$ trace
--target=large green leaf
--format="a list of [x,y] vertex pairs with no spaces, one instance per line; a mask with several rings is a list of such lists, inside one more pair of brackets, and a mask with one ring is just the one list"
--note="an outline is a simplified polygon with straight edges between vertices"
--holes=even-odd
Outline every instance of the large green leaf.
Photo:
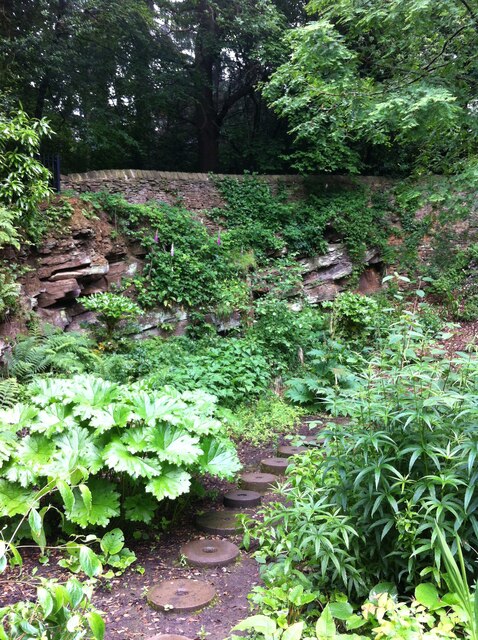
[[190,487],[190,474],[180,468],[170,465],[169,467],[165,466],[160,477],[152,479],[146,486],[146,491],[153,494],[159,501],[165,498],[174,499],[183,494],[188,492]]
[[109,555],[113,555],[119,553],[124,546],[124,535],[120,528],[115,528],[104,535],[100,542],[100,545],[103,552]]
[[198,458],[198,462],[202,470],[216,476],[227,478],[232,476],[242,468],[234,446],[229,442],[220,440],[210,437],[204,440],[201,444],[203,451],[202,455]]
[[198,445],[199,440],[180,428],[167,425],[169,426],[159,426],[153,430],[151,435],[148,436],[148,442],[151,450],[155,452],[160,460],[164,460],[176,464],[190,464],[195,462],[201,454],[202,450]]
[[11,517],[18,514],[25,515],[31,507],[36,506],[35,496],[37,495],[37,491],[26,489],[15,483],[11,483],[4,479],[0,479],[0,516],[4,516]]
[[57,403],[50,405],[41,411],[40,411],[35,422],[31,425],[31,430],[39,432],[49,436],[66,431],[68,431],[75,426],[76,422],[69,406]]
[[181,401],[179,397],[173,397],[169,396],[164,393],[156,397],[151,393],[140,391],[132,394],[131,398],[134,412],[140,420],[144,421],[148,426],[153,426],[160,422],[168,422],[172,424],[179,424],[181,420],[181,415],[186,407],[185,403]]
[[114,439],[105,449],[103,455],[104,461],[108,467],[118,472],[127,472],[132,478],[143,477],[149,478],[160,475],[161,471],[161,466],[157,461],[139,457],[129,452],[125,445],[118,439]]
[[65,433],[60,435],[55,438],[55,442],[57,446],[57,451],[47,469],[49,475],[65,479],[69,478],[70,474],[77,468],[81,468],[86,470],[92,474],[96,473],[102,466],[102,458],[92,436],[87,429],[76,426]]
[[136,522],[143,522],[148,524],[152,521],[155,512],[158,506],[157,500],[150,496],[144,493],[126,497],[124,501],[125,515],[127,519]]
[[24,438],[18,443],[15,454],[15,462],[10,465],[6,473],[6,477],[13,482],[19,482],[24,488],[32,484],[37,480],[40,475],[47,475],[45,470],[51,459],[56,449],[55,443],[44,436],[35,434]]
[[112,404],[102,409],[94,409],[91,416],[90,425],[96,428],[96,433],[100,434],[114,427],[118,427],[122,428],[126,426],[131,416],[132,412],[130,407],[122,404]]
[[32,423],[35,419],[38,413],[38,409],[30,405],[18,404],[11,408],[0,411],[0,424],[10,425],[14,425],[16,431],[23,429],[25,427],[30,427]]
[[126,446],[131,453],[137,453],[149,450],[148,438],[153,432],[153,427],[134,426],[124,431],[121,435],[121,440]]
[[115,489],[113,483],[101,478],[91,478],[88,483],[92,498],[91,509],[86,506],[78,489],[74,489],[75,502],[72,510],[66,513],[67,518],[83,527],[87,527],[90,524],[102,526],[107,526],[111,518],[118,516],[120,512],[119,505],[119,494]]
[[15,436],[12,432],[6,431],[0,431],[0,469],[5,462],[9,460],[11,453],[16,448],[17,440]]

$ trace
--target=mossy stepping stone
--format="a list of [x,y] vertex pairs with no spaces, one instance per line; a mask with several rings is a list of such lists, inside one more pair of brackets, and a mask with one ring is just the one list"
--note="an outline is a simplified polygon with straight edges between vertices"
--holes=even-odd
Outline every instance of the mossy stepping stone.
[[204,581],[183,579],[175,579],[161,582],[154,586],[150,589],[147,596],[148,604],[154,609],[165,612],[189,612],[204,608],[215,598],[216,594],[214,587],[209,583]]
[[240,489],[229,492],[223,496],[223,502],[225,507],[232,508],[243,508],[256,506],[261,504],[261,495],[256,491],[241,489]]
[[308,435],[310,436],[306,436],[303,440],[303,444],[306,446],[323,446],[325,443],[325,438],[312,435]]
[[265,473],[269,473],[277,475],[284,475],[288,466],[291,465],[287,458],[275,457],[271,458],[263,459],[261,462],[261,471]]
[[189,542],[182,546],[180,552],[190,565],[201,567],[209,567],[226,566],[235,562],[240,554],[239,548],[234,544],[226,540],[216,540],[197,540]]
[[237,515],[244,515],[238,511],[236,512],[228,510],[229,511],[211,511],[201,515],[196,518],[196,526],[203,531],[213,534],[220,535],[234,535],[243,531],[243,526],[237,522]]
[[240,476],[239,484],[241,488],[258,492],[266,492],[272,489],[279,480],[278,476],[270,473],[260,472],[255,472],[251,473],[245,473]]
[[303,453],[308,450],[306,446],[301,446],[283,445],[278,448],[277,452],[279,457],[287,458],[296,455]]

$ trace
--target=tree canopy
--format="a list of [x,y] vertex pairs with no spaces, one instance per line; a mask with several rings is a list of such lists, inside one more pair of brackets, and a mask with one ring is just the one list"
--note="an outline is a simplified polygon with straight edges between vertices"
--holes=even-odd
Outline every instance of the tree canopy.
[[280,172],[289,170],[405,174],[412,172],[452,172],[474,156],[477,136],[476,111],[478,0],[311,0],[308,5],[302,0],[89,0],[0,0],[0,90],[5,110],[20,104],[31,117],[48,117],[57,136],[46,142],[46,150],[62,152],[65,171],[120,167],[236,172],[241,171]]
[[297,167],[307,170],[358,171],[372,168],[375,172],[454,171],[459,163],[473,155],[476,144],[477,126],[476,94],[478,75],[476,47],[478,27],[478,8],[473,0],[352,0],[311,0],[308,9],[312,21],[289,32],[285,39],[290,52],[287,61],[278,68],[264,89],[264,94],[277,113],[287,119],[297,144],[293,157]]

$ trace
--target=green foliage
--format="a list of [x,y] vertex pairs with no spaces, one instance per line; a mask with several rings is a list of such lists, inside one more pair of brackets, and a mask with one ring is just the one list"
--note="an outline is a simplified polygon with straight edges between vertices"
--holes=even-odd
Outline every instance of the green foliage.
[[[101,573],[101,577],[105,579],[120,575],[136,561],[136,554],[124,546],[124,535],[121,529],[116,528],[107,532],[100,538],[91,534],[85,537],[85,544],[78,544],[77,540],[67,542],[62,549],[67,556],[57,563],[75,573],[82,571],[90,577]],[[102,568],[106,565],[110,567],[109,571],[103,573]],[[92,550],[93,545],[97,546],[96,552]]]
[[255,303],[255,321],[249,333],[261,346],[274,371],[281,373],[294,370],[300,365],[303,352],[308,350],[319,336],[325,327],[325,319],[319,312],[306,308],[300,311],[292,310],[286,301],[268,295]]
[[179,389],[202,389],[216,396],[224,406],[233,406],[237,403],[255,398],[267,388],[271,379],[271,371],[263,352],[256,341],[238,338],[214,340],[197,353],[190,355],[184,354],[179,362],[169,362],[163,370],[157,371],[145,379],[145,384],[154,389],[161,388],[169,384]]
[[107,212],[118,220],[127,235],[142,244],[147,253],[142,275],[134,280],[138,291],[138,303],[147,308],[159,305],[169,307],[174,305],[197,308],[213,308],[221,299],[223,287],[230,290],[237,271],[224,248],[208,232],[205,226],[193,217],[187,210],[162,203],[150,203],[146,205],[131,205],[118,196],[109,196],[99,193],[98,200]]
[[[362,594],[377,580],[397,581],[403,589],[410,589],[420,576],[429,576],[441,585],[443,562],[435,531],[438,526],[451,546],[456,548],[455,533],[465,540],[473,539],[478,531],[475,508],[478,472],[476,464],[476,388],[478,359],[463,353],[448,361],[443,351],[434,348],[414,317],[406,316],[385,334],[380,351],[371,354],[344,377],[352,376],[352,384],[346,386],[330,377],[337,374],[336,365],[320,376],[314,373],[291,386],[291,396],[305,389],[333,415],[349,417],[351,423],[331,425],[326,433],[325,457],[316,449],[297,460],[283,492],[286,501],[265,509],[264,524],[257,524],[253,534],[262,543],[261,555],[283,562],[286,569],[306,565],[313,573],[317,586],[329,592],[336,588]],[[470,575],[476,575],[473,550],[464,548],[464,563]]]
[[[444,565],[446,569],[445,579],[453,594],[456,595],[457,604],[463,614],[463,618],[465,628],[469,636],[470,640],[478,640],[478,592],[475,583],[475,592],[472,594],[468,585],[467,574],[464,560],[461,548],[461,542],[457,535],[455,542],[458,558],[458,564],[456,561],[443,533],[437,527],[436,532],[443,557]],[[431,602],[436,606],[442,603],[436,601],[436,596]]]
[[234,245],[245,251],[253,249],[259,260],[263,261],[266,256],[279,253],[287,247],[288,251],[304,255],[322,252],[325,248],[324,231],[328,220],[321,210],[301,201],[290,202],[290,196],[285,188],[279,188],[278,194],[273,194],[270,185],[256,176],[246,174],[242,179],[226,178],[216,181],[217,186],[226,203],[224,208],[213,210],[208,214],[214,219],[224,221],[228,231],[223,235],[224,245]]
[[20,336],[7,352],[4,357],[4,374],[23,382],[29,382],[36,376],[40,374],[74,374],[81,373],[98,365],[99,358],[93,351],[93,342],[86,336],[76,333],[67,333],[48,325],[43,325],[41,329],[36,329],[28,336]]
[[8,378],[4,380],[0,380],[0,408],[10,407],[15,404],[18,400],[20,395],[20,386],[15,378]]
[[272,393],[260,397],[256,403],[248,403],[232,411],[222,410],[220,414],[229,436],[238,443],[247,442],[254,446],[268,445],[278,441],[281,434],[293,432],[298,425],[303,411],[287,403],[282,398]]
[[[390,583],[380,583],[372,589],[360,612],[355,613],[354,608],[341,594],[337,594],[337,598],[327,603],[319,594],[305,591],[301,585],[297,585],[287,592],[280,588],[262,589],[261,603],[264,613],[252,616],[240,622],[233,630],[254,631],[253,638],[262,637],[266,640],[300,640],[304,637],[320,640],[366,640],[370,638],[396,638],[400,640],[436,640],[440,638],[462,637],[463,631],[468,631],[461,608],[455,604],[456,593],[446,594],[441,600],[432,584],[419,584],[415,591],[415,599],[408,603],[398,601],[396,591]],[[320,603],[321,611],[314,607],[301,614],[300,607],[311,603]],[[289,620],[285,617],[285,611],[294,612],[300,602],[298,615]],[[238,636],[232,636],[230,640],[237,640]],[[391,589],[394,593],[388,593],[386,589]],[[354,632],[360,628],[360,635]]]
[[19,301],[20,291],[20,286],[16,281],[9,268],[4,268],[0,267],[0,319],[4,319],[10,313],[16,309]]
[[16,224],[18,221],[18,214],[14,211],[3,206],[0,206],[0,249],[2,249],[6,246],[11,246],[18,249],[20,248],[20,238]]
[[323,303],[322,306],[331,310],[330,325],[331,335],[341,335],[346,338],[351,338],[365,335],[375,330],[378,320],[378,303],[374,298],[347,291],[337,295],[333,302]]
[[104,325],[106,338],[111,339],[117,330],[121,322],[137,318],[142,312],[141,308],[132,300],[124,295],[106,292],[94,294],[82,300],[83,307],[88,311],[92,311],[98,314],[98,318]]
[[41,585],[37,588],[36,599],[19,601],[12,605],[7,605],[0,609],[0,637],[4,640],[20,640],[26,638],[41,638],[47,640],[103,640],[105,631],[105,623],[101,615],[91,602],[92,594],[92,586],[72,578],[63,585],[54,580],[41,580]]
[[23,515],[42,501],[43,493],[37,494],[34,488],[45,484],[58,489],[58,506],[63,509],[65,519],[84,528],[93,526],[106,527],[111,519],[122,515],[125,519],[151,521],[159,502],[165,498],[175,499],[189,490],[191,476],[206,473],[229,478],[241,467],[231,442],[221,434],[221,424],[213,415],[215,406],[213,397],[199,391],[180,394],[172,390],[158,392],[146,391],[144,386],[122,386],[91,376],[76,376],[70,379],[40,379],[29,388],[31,404],[17,405],[1,412],[2,465],[0,471],[0,516],[10,518],[17,514]]
[[292,158],[296,167],[303,171],[317,170],[357,172],[365,166],[372,166],[373,170],[397,173],[454,171],[457,161],[474,156],[473,144],[477,131],[473,110],[469,103],[474,99],[473,78],[476,63],[471,60],[476,29],[475,15],[467,2],[451,1],[435,12],[433,3],[419,0],[392,0],[385,9],[381,1],[312,0],[307,7],[312,19],[306,26],[298,26],[286,35],[285,42],[289,54],[286,60],[272,75],[263,89],[264,96],[278,115],[287,119],[289,131],[295,138],[296,146]]
[[30,118],[21,108],[10,114],[0,113],[0,203],[14,211],[19,216],[18,221],[22,228],[35,238],[35,228],[34,221],[38,215],[37,208],[40,202],[49,196],[50,190],[48,186],[49,172],[36,158],[39,152],[41,137],[51,135],[51,129],[45,120],[35,120]]
[[429,291],[436,296],[446,307],[451,316],[456,320],[474,321],[478,316],[478,244],[475,243],[464,249],[458,250],[449,250],[446,259],[439,260],[439,256],[434,257],[434,261],[428,270],[426,278],[430,280]]

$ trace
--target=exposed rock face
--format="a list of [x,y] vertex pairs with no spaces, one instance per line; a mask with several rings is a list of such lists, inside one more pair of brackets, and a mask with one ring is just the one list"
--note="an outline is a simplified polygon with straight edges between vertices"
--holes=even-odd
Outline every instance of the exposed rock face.
[[86,314],[81,304],[81,296],[108,291],[113,284],[119,285],[123,278],[132,277],[141,267],[141,262],[133,255],[124,239],[113,240],[113,227],[105,217],[85,217],[83,209],[85,205],[80,205],[73,200],[74,211],[70,224],[65,226],[64,231],[46,239],[42,245],[26,259],[30,269],[22,281],[23,292],[27,299],[29,308],[34,309],[42,320],[68,330],[79,329],[81,321],[94,321],[94,314]]
[[[139,242],[129,242],[117,235],[117,231],[104,214],[97,218],[85,203],[72,199],[74,210],[71,220],[62,231],[46,239],[38,249],[20,259],[30,267],[30,271],[22,278],[23,306],[26,312],[34,310],[43,321],[53,324],[67,331],[80,330],[84,324],[95,322],[95,314],[85,311],[81,303],[82,296],[108,291],[140,272],[143,266],[144,250]],[[64,177],[63,186],[82,191],[106,190],[123,193],[129,202],[145,202],[151,198],[175,204],[181,202],[209,227],[209,223],[204,217],[204,210],[223,204],[214,180],[206,174],[183,174],[127,170],[99,172]],[[303,270],[303,283],[292,294],[303,293],[311,303],[332,299],[347,286],[348,279],[353,270],[352,262],[343,244],[334,237],[323,254],[300,260]],[[183,333],[188,323],[188,315],[181,309],[157,310],[143,315],[139,320],[139,335],[146,337]],[[359,291],[367,293],[379,286],[380,257],[373,250],[364,257],[366,271],[360,282]],[[305,194],[304,180],[297,176],[266,176],[265,180],[275,189],[280,185],[287,189],[290,199],[300,198]],[[223,331],[239,326],[240,318],[237,313],[226,319],[209,314],[207,320]],[[0,335],[12,335],[22,330],[22,324],[10,318],[8,324],[0,325]],[[345,178],[336,177],[319,178],[326,189],[329,181],[342,182],[344,187],[350,186]],[[253,292],[256,297],[268,291],[266,286]]]

